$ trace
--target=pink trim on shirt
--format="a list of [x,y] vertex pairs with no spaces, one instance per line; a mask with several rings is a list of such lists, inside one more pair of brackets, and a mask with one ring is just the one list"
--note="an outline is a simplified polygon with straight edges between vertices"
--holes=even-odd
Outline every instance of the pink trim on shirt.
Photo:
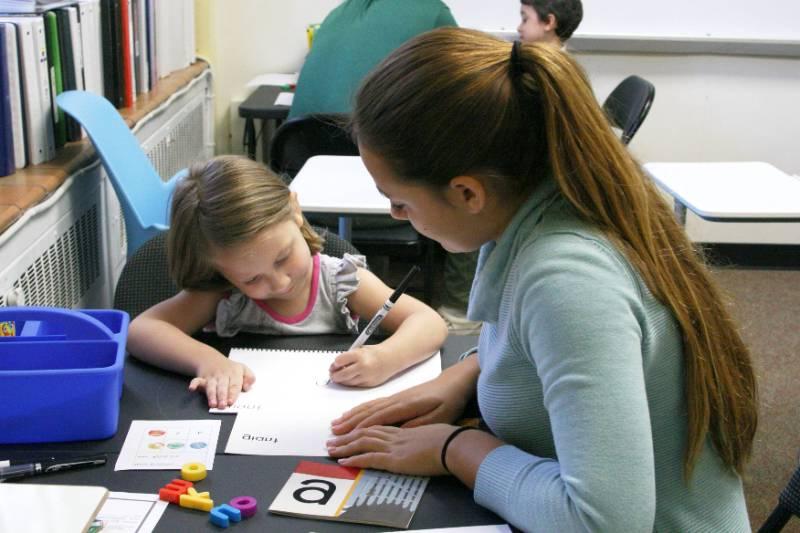
[[310,314],[316,302],[320,275],[320,259],[319,254],[314,254],[313,258],[313,268],[311,282],[311,287],[308,302],[304,310],[296,315],[290,316],[284,316],[278,313],[274,310],[263,300],[254,300],[254,302],[272,318],[280,323],[289,324],[295,324],[307,318]]

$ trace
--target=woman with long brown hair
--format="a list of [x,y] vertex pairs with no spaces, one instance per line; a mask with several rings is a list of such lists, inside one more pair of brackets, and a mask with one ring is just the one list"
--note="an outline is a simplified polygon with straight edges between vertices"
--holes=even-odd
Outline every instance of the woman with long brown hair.
[[[329,453],[343,464],[425,475],[453,474],[474,490],[476,500],[522,530],[685,531],[734,531],[750,529],[740,480],[757,427],[756,383],[749,355],[703,263],[658,192],[608,126],[582,70],[567,54],[546,45],[507,43],[470,30],[442,29],[419,36],[388,57],[360,86],[352,123],[363,159],[378,188],[391,200],[393,215],[406,220],[450,251],[481,250],[467,316],[484,322],[477,352],[444,371],[438,379],[388,398],[361,405],[334,421]],[[470,396],[476,395],[488,432],[454,426]]]

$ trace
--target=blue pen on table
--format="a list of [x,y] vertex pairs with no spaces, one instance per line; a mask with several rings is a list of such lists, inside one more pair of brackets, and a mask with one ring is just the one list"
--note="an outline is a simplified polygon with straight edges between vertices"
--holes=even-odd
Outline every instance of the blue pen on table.
[[85,457],[80,457],[55,461],[32,462],[12,465],[4,467],[0,467],[0,483],[13,479],[38,475],[82,468],[105,465],[107,461],[107,457],[103,454],[99,454]]
[[[412,277],[420,270],[419,266],[414,265],[398,285],[391,295],[370,321],[358,337],[350,347],[348,351],[355,349],[363,345],[377,328],[402,294],[404,293],[408,286]],[[331,382],[329,377],[327,384]]]

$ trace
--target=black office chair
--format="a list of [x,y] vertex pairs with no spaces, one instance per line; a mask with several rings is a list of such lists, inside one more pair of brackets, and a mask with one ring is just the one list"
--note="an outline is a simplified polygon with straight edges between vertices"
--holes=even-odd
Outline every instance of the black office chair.
[[[173,296],[179,292],[170,276],[167,263],[166,232],[162,232],[144,243],[128,260],[123,269],[115,289],[113,307],[127,312],[132,319],[150,307]],[[325,241],[322,252],[328,255],[341,258],[345,253],[356,255],[362,253],[350,243],[324,228],[314,228]]]
[[791,516],[800,517],[800,465],[798,465],[788,483],[779,496],[779,502],[768,518],[758,531],[758,533],[772,533],[781,531],[791,517]]
[[635,134],[648,114],[655,95],[655,88],[652,83],[636,75],[631,75],[623,80],[608,96],[603,104],[603,108],[612,125],[620,129],[622,142],[627,145]]
[[[290,182],[310,157],[318,155],[359,155],[358,148],[345,128],[349,116],[342,114],[314,114],[285,121],[274,135],[270,150],[270,168]],[[409,223],[395,220],[388,216],[382,217],[353,217],[352,243],[368,256],[382,256],[423,261],[424,278],[423,299],[430,304],[433,291],[436,244],[415,231]],[[338,219],[335,215],[307,214],[308,219],[314,224],[333,228],[337,227]]]
[[359,155],[358,148],[345,128],[349,116],[342,114],[318,114],[288,120],[279,127],[272,139],[270,150],[270,168],[290,182],[300,170],[308,158],[317,155]]

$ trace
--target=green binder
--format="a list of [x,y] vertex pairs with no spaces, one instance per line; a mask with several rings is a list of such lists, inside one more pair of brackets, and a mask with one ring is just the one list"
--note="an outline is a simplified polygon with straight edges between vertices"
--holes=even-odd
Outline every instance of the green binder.
[[55,97],[59,94],[63,92],[63,82],[57,18],[53,12],[45,12],[44,17],[48,63],[54,106],[54,128],[56,148],[60,148],[65,144],[67,135],[65,117],[64,112],[56,107],[55,102]]

